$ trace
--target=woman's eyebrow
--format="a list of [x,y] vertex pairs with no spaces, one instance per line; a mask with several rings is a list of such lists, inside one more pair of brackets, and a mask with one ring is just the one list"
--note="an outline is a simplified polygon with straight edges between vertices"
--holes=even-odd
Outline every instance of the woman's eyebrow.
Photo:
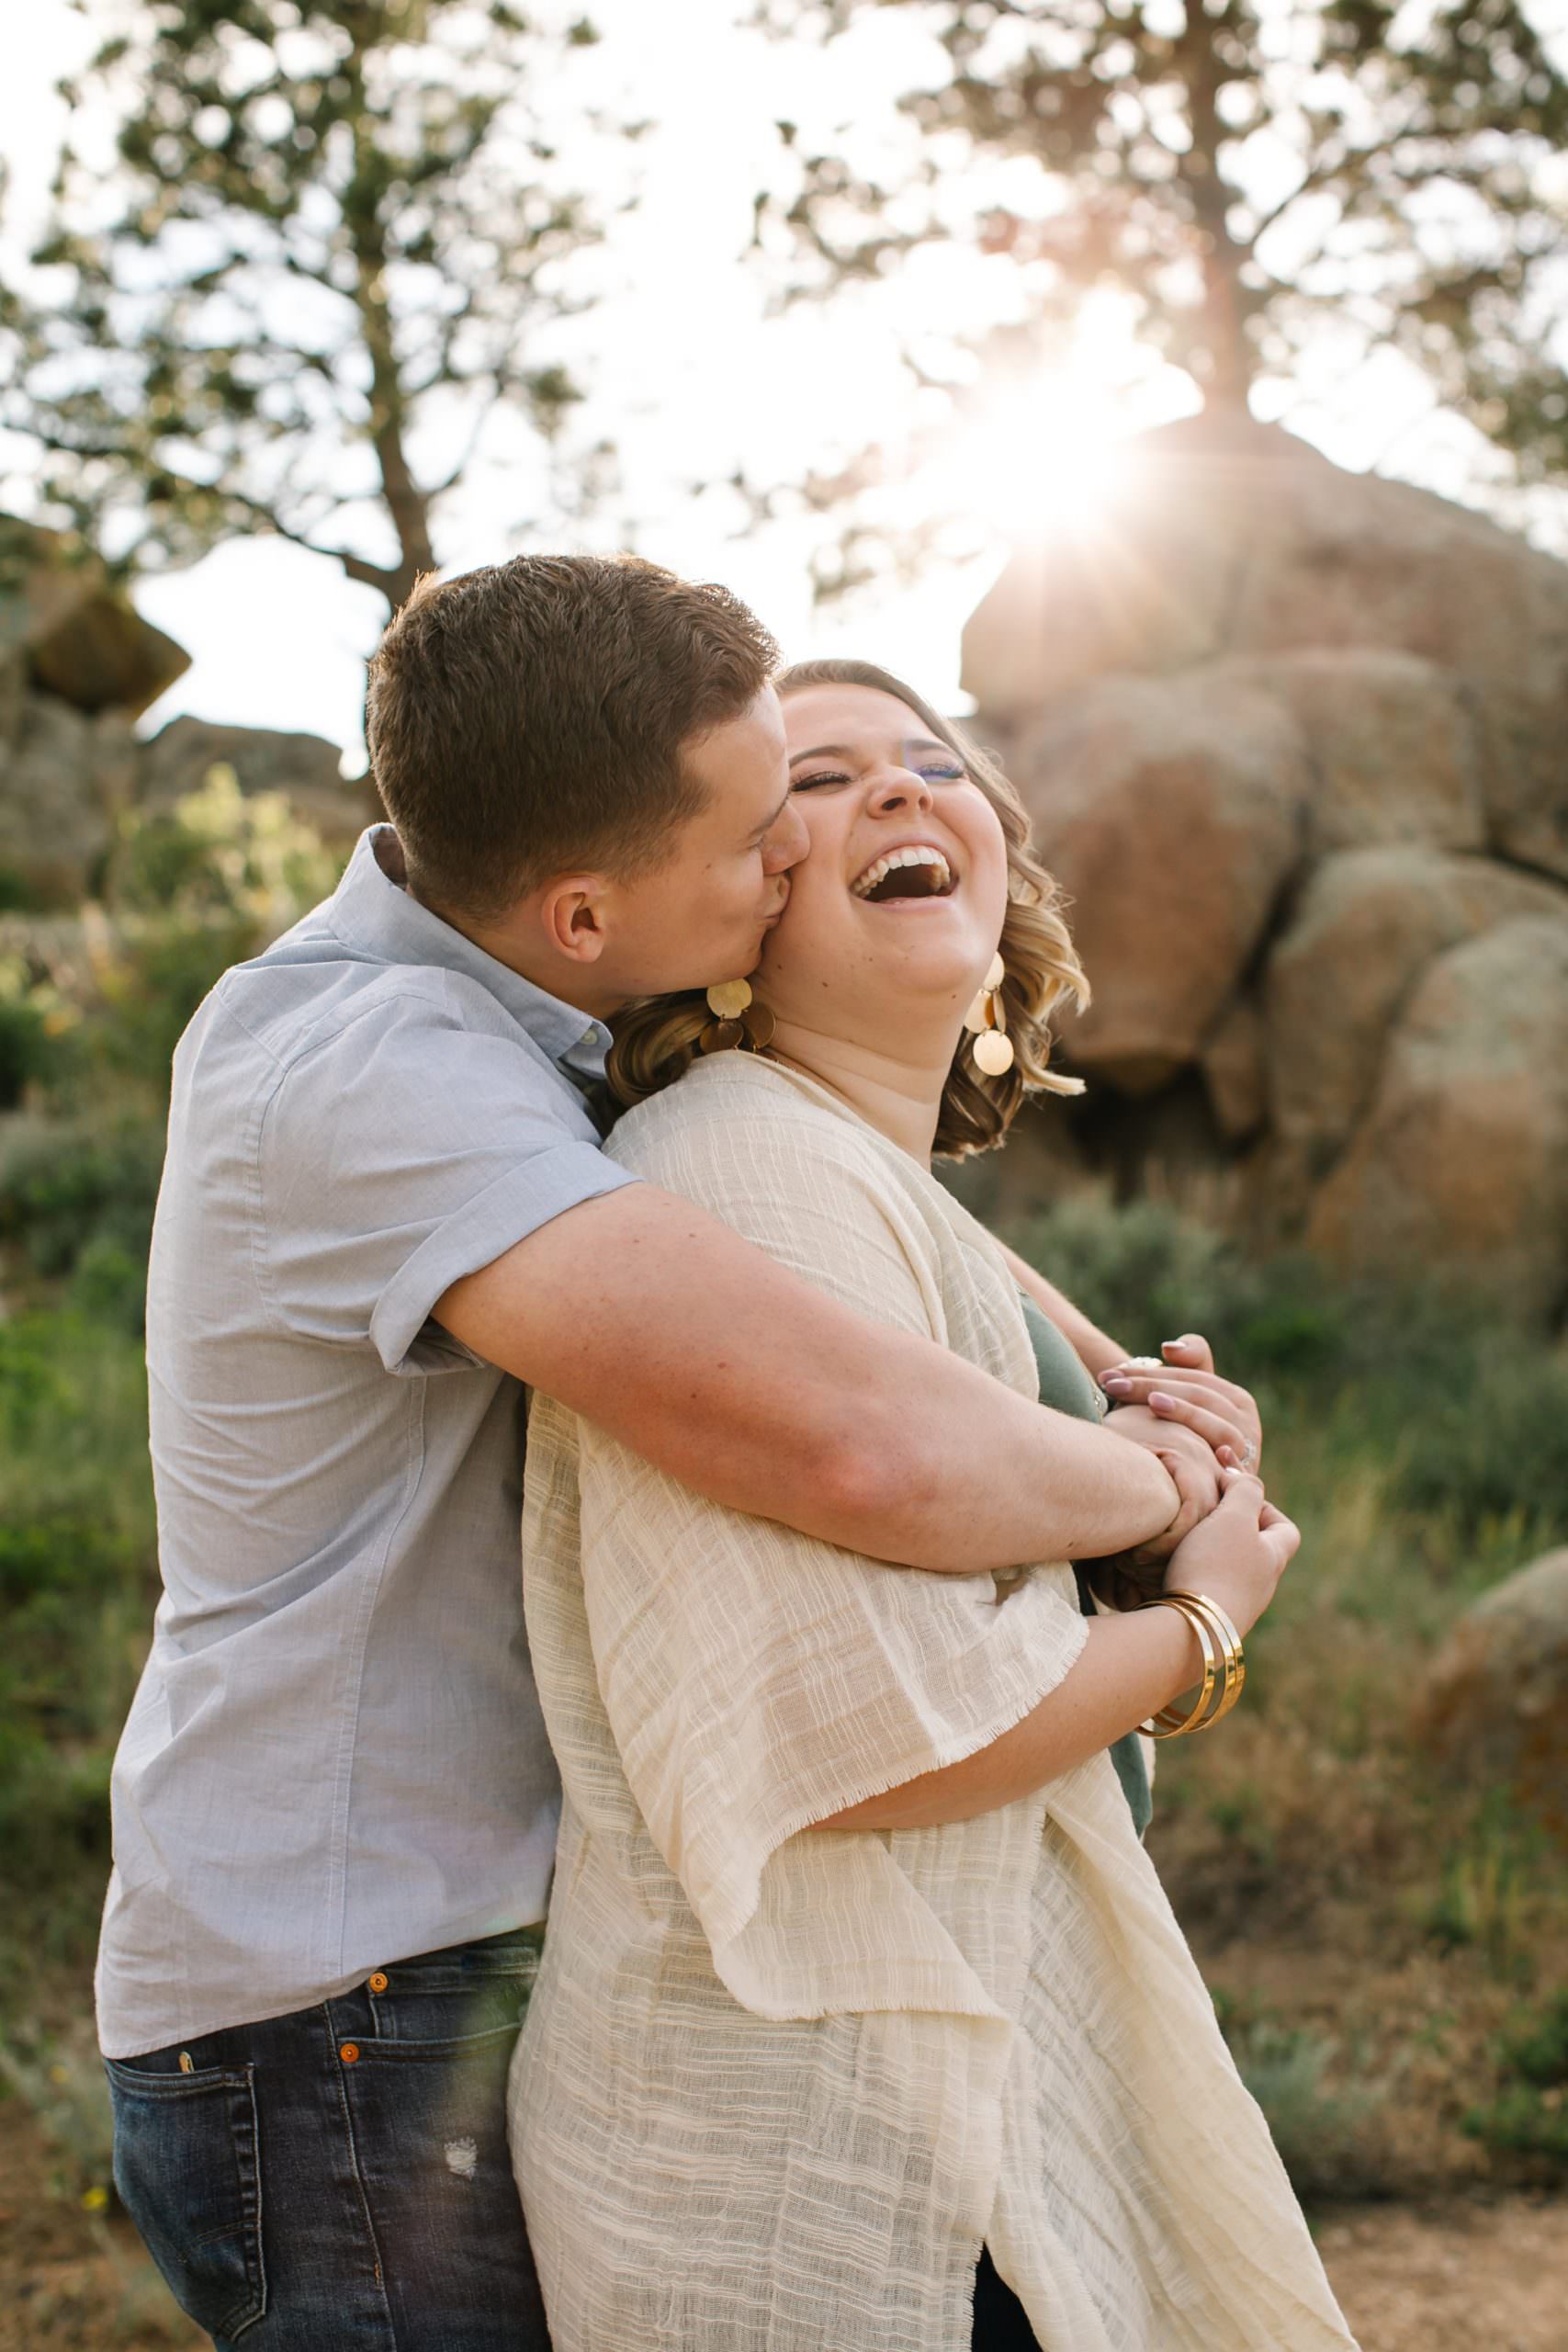
[[[791,768],[801,761],[820,756],[853,757],[852,747],[837,744],[827,744],[802,751],[791,755],[789,763]],[[902,748],[908,751],[937,751],[956,760],[957,756],[949,746],[931,737],[914,737],[905,741]]]

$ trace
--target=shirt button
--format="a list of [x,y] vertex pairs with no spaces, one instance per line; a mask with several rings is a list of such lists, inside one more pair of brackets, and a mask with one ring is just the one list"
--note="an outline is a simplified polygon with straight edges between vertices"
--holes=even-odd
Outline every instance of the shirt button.
[[345,2064],[356,2064],[360,2054],[358,2045],[350,2041],[340,2045],[338,2053],[341,2061]]
[[368,1978],[368,1988],[371,1992],[378,1994],[386,1991],[389,1984],[389,1976],[383,1972],[378,1971]]

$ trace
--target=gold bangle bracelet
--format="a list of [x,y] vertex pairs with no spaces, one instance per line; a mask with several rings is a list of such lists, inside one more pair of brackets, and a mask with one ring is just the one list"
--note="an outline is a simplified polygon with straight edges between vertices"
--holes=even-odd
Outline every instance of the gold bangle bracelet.
[[1226,1613],[1207,1596],[1175,1589],[1166,1597],[1195,1627],[1201,1623],[1208,1627],[1224,1657],[1224,1675],[1223,1693],[1207,1713],[1196,1713],[1190,1725],[1194,1731],[1210,1729],[1235,1705],[1244,1685],[1246,1669],[1239,1634]]
[[1204,1658],[1204,1671],[1201,1692],[1193,1707],[1184,1714],[1172,1703],[1161,1709],[1151,1721],[1139,1727],[1145,1735],[1154,1738],[1172,1737],[1200,1727],[1214,1693],[1219,1662],[1219,1648],[1208,1622],[1180,1607],[1169,1593],[1152,1597],[1143,1607],[1175,1606],[1198,1636]]
[[1239,1697],[1246,1684],[1247,1669],[1241,1636],[1233,1621],[1220,1604],[1205,1594],[1195,1594],[1189,1597],[1209,1612],[1229,1651],[1234,1652],[1235,1669],[1235,1693],[1219,1712],[1227,1712]]

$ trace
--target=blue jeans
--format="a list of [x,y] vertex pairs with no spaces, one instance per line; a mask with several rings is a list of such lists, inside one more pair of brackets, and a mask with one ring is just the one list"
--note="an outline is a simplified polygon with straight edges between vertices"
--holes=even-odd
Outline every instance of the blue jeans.
[[179,2303],[222,2351],[243,2341],[246,2352],[547,2352],[549,2337],[506,2143],[505,2097],[509,2063],[537,1968],[543,1931],[535,1928],[391,1963],[346,1996],[283,2018],[226,2030],[130,2060],[107,2062],[115,2116],[115,2186]]

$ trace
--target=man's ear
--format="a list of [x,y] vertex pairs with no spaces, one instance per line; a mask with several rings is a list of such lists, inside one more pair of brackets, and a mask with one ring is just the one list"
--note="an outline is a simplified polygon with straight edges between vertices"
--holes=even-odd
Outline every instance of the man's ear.
[[583,965],[597,963],[605,947],[610,887],[604,876],[588,873],[561,877],[545,888],[539,898],[538,914],[549,944],[560,955]]

